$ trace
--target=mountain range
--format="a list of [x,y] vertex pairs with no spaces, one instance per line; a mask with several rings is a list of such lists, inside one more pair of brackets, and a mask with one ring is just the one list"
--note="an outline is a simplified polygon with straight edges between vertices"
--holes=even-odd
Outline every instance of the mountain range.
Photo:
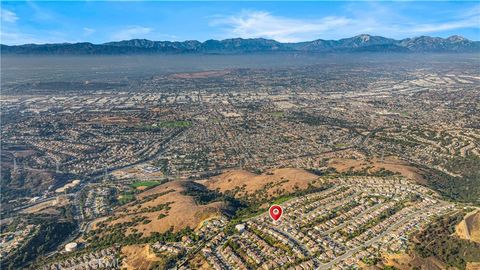
[[480,41],[472,41],[457,35],[446,38],[423,36],[398,40],[377,36],[363,34],[354,37],[335,40],[326,40],[320,39],[306,42],[290,43],[282,43],[274,40],[259,38],[249,39],[237,38],[221,40],[208,40],[204,42],[193,40],[180,42],[176,41],[153,41],[145,39],[136,39],[98,44],[94,44],[86,42],[74,43],[40,44],[10,45],[0,45],[1,54],[50,55],[106,55],[129,54],[201,53],[210,54],[227,54],[261,52],[295,51],[306,52],[323,52],[327,53],[348,52],[449,52],[480,52]]

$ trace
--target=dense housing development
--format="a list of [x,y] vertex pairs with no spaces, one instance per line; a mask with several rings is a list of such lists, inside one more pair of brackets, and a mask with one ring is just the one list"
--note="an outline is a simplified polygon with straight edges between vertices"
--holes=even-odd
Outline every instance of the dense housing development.
[[[14,72],[17,59],[11,55],[5,59],[12,68],[2,75],[1,126],[1,224],[0,251],[2,269],[419,269],[424,265],[437,265],[441,269],[477,269],[479,261],[480,149],[480,79],[478,54],[370,54],[314,55],[297,53],[293,55],[223,55],[221,65],[216,55],[134,56],[173,67],[162,72],[127,66],[129,71],[122,70],[125,59],[111,57],[87,59],[92,67],[75,74],[65,71],[59,75],[35,66],[35,72],[49,80]],[[283,206],[283,216],[274,222],[267,213],[272,204]],[[194,68],[177,70],[173,58],[190,63]],[[291,56],[291,63],[286,66],[274,58]],[[195,66],[197,60],[212,61],[212,67]]]

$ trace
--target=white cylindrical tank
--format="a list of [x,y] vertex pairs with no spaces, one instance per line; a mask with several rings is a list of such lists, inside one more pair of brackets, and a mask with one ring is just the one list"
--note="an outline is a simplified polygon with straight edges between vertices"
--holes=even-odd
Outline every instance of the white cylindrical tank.
[[76,242],[72,242],[65,245],[65,251],[70,252],[77,250],[77,248],[78,244]]
[[236,230],[240,233],[243,233],[245,230],[245,225],[243,224],[238,224],[235,226]]

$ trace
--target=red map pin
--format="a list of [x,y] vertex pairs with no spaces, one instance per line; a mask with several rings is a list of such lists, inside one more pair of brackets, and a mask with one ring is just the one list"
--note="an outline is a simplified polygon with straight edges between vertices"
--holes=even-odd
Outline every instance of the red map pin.
[[269,210],[269,213],[272,219],[275,221],[279,220],[283,212],[283,210],[281,206],[277,205],[272,205]]

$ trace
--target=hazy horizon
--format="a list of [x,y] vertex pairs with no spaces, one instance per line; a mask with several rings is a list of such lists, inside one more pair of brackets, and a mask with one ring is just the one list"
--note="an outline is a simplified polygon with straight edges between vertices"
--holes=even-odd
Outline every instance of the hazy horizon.
[[193,72],[213,70],[238,69],[263,69],[301,67],[320,65],[329,66],[340,66],[348,63],[352,64],[359,63],[399,63],[413,65],[420,63],[424,60],[435,61],[442,63],[450,63],[461,62],[469,58],[480,60],[478,54],[473,53],[455,54],[448,54],[426,53],[421,55],[417,54],[379,53],[333,53],[272,52],[268,53],[230,54],[225,55],[217,54],[203,54],[127,55],[39,55],[32,56],[24,55],[6,55],[1,58],[2,73],[1,77],[2,85],[14,82],[69,80],[70,81],[117,79],[117,81],[124,76],[123,80],[142,78],[155,75],[182,72]]

